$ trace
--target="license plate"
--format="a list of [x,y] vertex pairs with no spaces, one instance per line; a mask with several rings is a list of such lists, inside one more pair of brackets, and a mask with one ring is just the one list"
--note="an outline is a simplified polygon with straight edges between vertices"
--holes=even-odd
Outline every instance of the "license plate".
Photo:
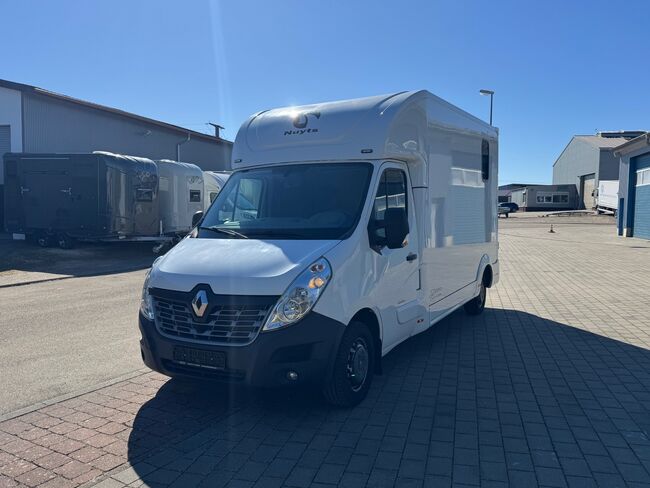
[[173,353],[175,361],[182,364],[193,365],[199,366],[212,369],[225,369],[226,365],[226,360],[225,353],[218,351],[210,351],[181,347],[175,347]]

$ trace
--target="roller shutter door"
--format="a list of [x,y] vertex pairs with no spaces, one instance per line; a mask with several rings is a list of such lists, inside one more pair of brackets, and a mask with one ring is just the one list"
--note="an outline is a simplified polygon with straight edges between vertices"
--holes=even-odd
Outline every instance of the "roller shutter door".
[[637,157],[635,167],[636,171],[633,226],[633,236],[640,238],[650,239],[650,154]]

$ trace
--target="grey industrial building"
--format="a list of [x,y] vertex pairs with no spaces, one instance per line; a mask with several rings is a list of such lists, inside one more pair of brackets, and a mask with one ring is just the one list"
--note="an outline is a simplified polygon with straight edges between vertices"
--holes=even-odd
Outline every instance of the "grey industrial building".
[[79,152],[106,151],[150,158],[180,160],[193,163],[205,170],[222,170],[230,168],[232,143],[219,137],[199,132],[116,109],[73,98],[28,85],[0,80],[0,158],[6,152]]
[[500,185],[498,188],[498,203],[508,202],[512,201],[511,200],[511,191],[527,186],[526,184],[510,183],[511,184]]
[[170,159],[193,163],[205,170],[224,170],[230,168],[232,143],[217,136],[198,132],[156,120],[52,92],[33,86],[0,79],[0,217],[2,213],[4,175],[2,159],[6,152],[52,153],[86,153],[96,151],[105,151],[154,159]]
[[510,201],[516,203],[522,211],[552,211],[571,210],[576,208],[579,204],[579,197],[575,184],[562,184],[560,185],[529,185],[514,189],[510,191]]
[[614,154],[614,149],[629,140],[645,133],[644,131],[619,131],[617,132],[600,132],[595,135],[577,135],[572,138],[553,165],[553,185],[574,185],[579,193],[578,209],[582,208],[589,209],[595,207],[594,192],[600,180],[619,180],[619,160]]
[[627,237],[634,237],[650,239],[650,134],[646,133],[636,138],[628,141],[617,148],[614,153],[619,159],[619,176],[618,234]]

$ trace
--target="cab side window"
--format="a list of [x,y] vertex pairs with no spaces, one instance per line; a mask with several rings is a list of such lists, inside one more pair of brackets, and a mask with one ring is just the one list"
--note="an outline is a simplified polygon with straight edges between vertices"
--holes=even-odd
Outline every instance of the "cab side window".
[[374,201],[373,210],[368,227],[369,230],[370,240],[373,245],[383,245],[386,237],[384,222],[384,215],[387,208],[403,208],[408,216],[407,183],[405,171],[394,168],[389,168],[384,171],[381,177],[376,195]]

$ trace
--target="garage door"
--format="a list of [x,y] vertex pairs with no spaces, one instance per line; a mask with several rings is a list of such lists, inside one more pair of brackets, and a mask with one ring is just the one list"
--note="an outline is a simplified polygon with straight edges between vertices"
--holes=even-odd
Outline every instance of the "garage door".
[[582,177],[582,196],[585,209],[590,209],[594,208],[594,201],[593,192],[595,188],[595,174],[591,174]]
[[641,238],[650,239],[650,154],[641,156],[636,159],[636,177],[633,226],[633,236]]

